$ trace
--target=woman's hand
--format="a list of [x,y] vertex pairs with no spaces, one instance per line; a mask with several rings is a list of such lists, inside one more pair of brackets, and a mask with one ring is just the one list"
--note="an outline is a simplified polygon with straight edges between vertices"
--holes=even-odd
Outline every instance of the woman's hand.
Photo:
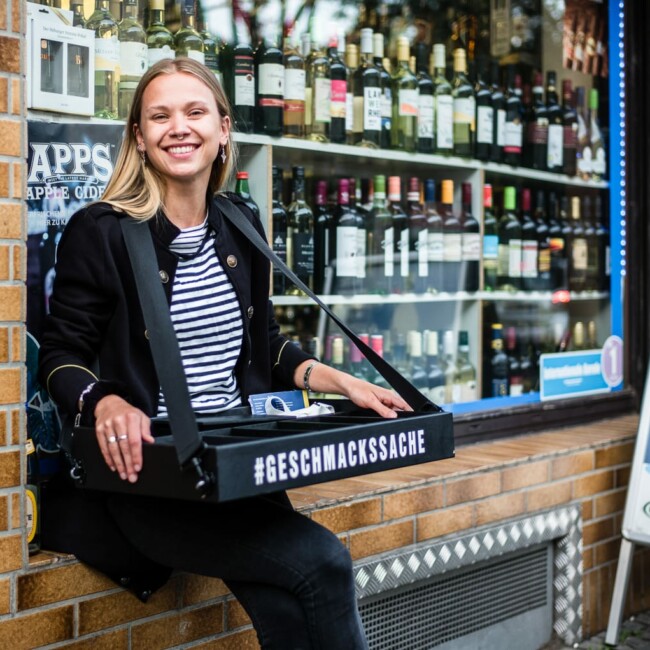
[[[375,385],[318,362],[311,370],[309,374],[309,387],[316,392],[339,394],[346,397],[359,407],[371,409],[386,418],[397,418],[397,411],[412,411],[411,407],[395,392]],[[305,371],[313,364],[312,360],[301,363],[297,368],[294,375],[296,385],[303,389]]]
[[153,443],[154,439],[150,431],[150,419],[143,412],[116,395],[108,395],[100,400],[97,404],[94,413],[96,421],[95,428],[99,446],[105,461],[112,471],[117,471],[122,479],[135,483],[143,464],[142,449],[142,441]]

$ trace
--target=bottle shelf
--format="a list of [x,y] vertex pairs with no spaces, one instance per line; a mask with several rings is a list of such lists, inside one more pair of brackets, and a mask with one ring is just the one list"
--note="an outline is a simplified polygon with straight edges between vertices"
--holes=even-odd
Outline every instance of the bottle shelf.
[[320,143],[302,139],[279,137],[273,137],[257,134],[245,134],[236,132],[233,139],[240,145],[270,146],[278,153],[280,158],[285,159],[288,153],[305,162],[316,162],[338,156],[351,161],[357,166],[365,161],[372,161],[376,165],[385,165],[396,162],[416,165],[440,167],[446,170],[469,171],[483,171],[488,174],[528,179],[542,182],[596,189],[608,189],[609,183],[605,181],[587,181],[562,174],[540,171],[523,167],[513,167],[508,165],[481,161],[471,158],[430,154],[412,153],[387,149],[373,149],[342,144]]
[[[539,303],[548,304],[561,304],[573,302],[600,301],[609,298],[609,292],[568,292],[564,293],[542,292],[526,292],[522,291],[514,292],[501,291],[493,292],[482,291],[471,293],[465,292],[430,294],[415,294],[411,293],[388,295],[364,294],[351,296],[335,295],[322,295],[318,297],[329,306],[337,305],[348,306],[385,304],[444,303],[469,301]],[[307,306],[316,304],[307,296],[286,295],[271,296],[275,306]]]

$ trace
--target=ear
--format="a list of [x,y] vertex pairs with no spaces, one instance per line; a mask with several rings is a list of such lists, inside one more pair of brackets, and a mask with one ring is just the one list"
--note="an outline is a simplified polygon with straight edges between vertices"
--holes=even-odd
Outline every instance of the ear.
[[133,134],[136,140],[138,150],[144,150],[144,147],[143,138],[138,125],[134,123],[133,128]]
[[229,116],[221,116],[221,132],[220,143],[223,147],[227,144],[230,137],[230,131],[231,127],[230,120]]

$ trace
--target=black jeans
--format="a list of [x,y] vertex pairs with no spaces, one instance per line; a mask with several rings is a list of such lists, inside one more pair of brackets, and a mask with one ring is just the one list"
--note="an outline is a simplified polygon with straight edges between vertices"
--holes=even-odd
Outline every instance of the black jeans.
[[338,538],[325,528],[293,510],[284,493],[221,504],[174,501],[143,497],[110,497],[109,508],[120,528],[141,553],[162,565],[185,571],[223,579],[252,619],[262,648],[272,650],[360,650],[368,648],[357,608],[350,555]]

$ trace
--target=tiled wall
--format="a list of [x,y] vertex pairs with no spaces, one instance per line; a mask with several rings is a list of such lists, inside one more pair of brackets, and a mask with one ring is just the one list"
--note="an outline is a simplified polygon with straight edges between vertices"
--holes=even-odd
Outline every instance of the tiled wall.
[[24,3],[20,0],[8,0],[0,4],[0,573],[0,615],[10,612],[11,572],[22,568],[26,561],[26,548],[21,533],[22,517],[21,445],[24,441],[24,409],[25,371],[24,367],[25,275],[25,222],[24,186],[26,139],[25,104],[23,95],[24,84],[21,72],[21,52],[24,30]]
[[[583,630],[586,637],[606,627],[620,539],[621,521],[638,417],[628,416],[594,424],[459,448],[454,459],[294,490],[290,495],[296,507],[336,532],[357,560],[421,541],[465,532],[471,528],[574,502],[582,508],[584,549]],[[245,613],[220,580],[184,575],[176,576],[145,605],[97,573],[71,559],[41,554],[26,569],[5,572],[0,578],[0,647],[33,648],[66,642],[65,648],[154,650],[191,644],[192,648],[219,650],[258,648]],[[627,612],[650,608],[650,550],[636,551]]]

